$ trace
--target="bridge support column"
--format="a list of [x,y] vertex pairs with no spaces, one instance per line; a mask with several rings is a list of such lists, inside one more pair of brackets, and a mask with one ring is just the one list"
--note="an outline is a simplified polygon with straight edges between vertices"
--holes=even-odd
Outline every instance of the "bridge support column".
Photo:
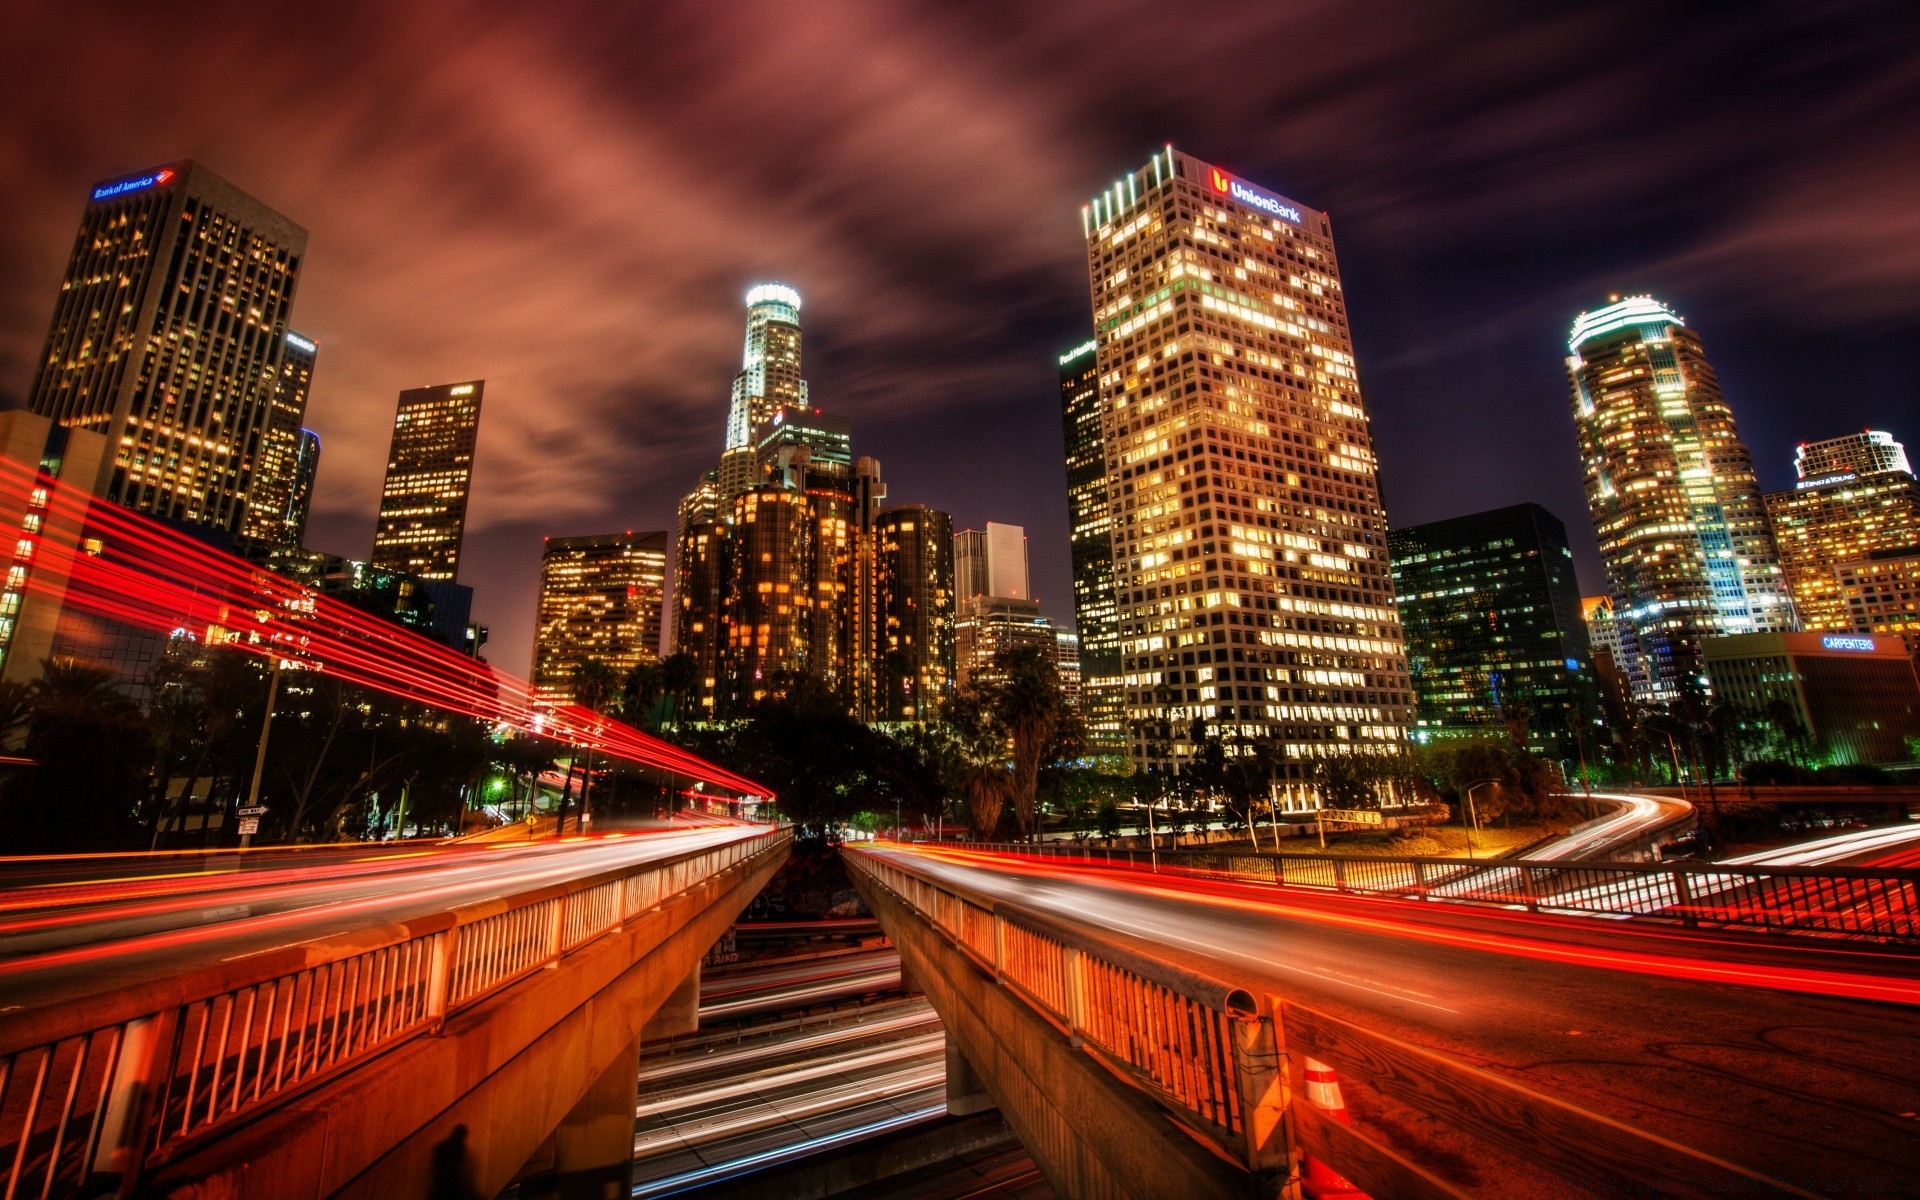
[[945,1040],[946,1086],[946,1106],[950,1116],[967,1116],[994,1109],[998,1106],[983,1082],[949,1033]]
[[633,1143],[640,1041],[637,1037],[609,1064],[552,1134],[553,1162],[550,1170],[521,1182],[521,1195],[529,1200],[622,1200],[632,1193]]
[[693,968],[661,1005],[643,1029],[641,1037],[645,1041],[656,1041],[698,1031],[701,965],[696,961]]

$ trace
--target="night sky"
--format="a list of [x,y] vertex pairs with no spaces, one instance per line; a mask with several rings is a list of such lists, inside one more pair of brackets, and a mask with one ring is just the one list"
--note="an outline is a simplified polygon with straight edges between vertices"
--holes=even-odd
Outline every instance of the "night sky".
[[0,407],[22,403],[89,184],[173,159],[194,157],[311,230],[293,326],[322,345],[308,421],[325,443],[311,544],[366,556],[396,395],[404,387],[483,376],[488,383],[463,576],[493,632],[492,661],[526,672],[541,535],[671,527],[675,501],[718,456],[748,284],[774,278],[800,289],[813,403],[855,419],[855,452],[880,457],[894,499],[1027,526],[1037,589],[1048,612],[1071,618],[1055,354],[1089,336],[1079,205],[1166,141],[1331,214],[1393,525],[1535,499],[1569,524],[1587,591],[1602,585],[1580,486],[1562,359],[1570,317],[1615,292],[1654,291],[1700,331],[1768,488],[1789,482],[1793,443],[1873,426],[1920,441],[1920,6],[1824,4],[1005,3],[85,4],[9,2],[0,17]]

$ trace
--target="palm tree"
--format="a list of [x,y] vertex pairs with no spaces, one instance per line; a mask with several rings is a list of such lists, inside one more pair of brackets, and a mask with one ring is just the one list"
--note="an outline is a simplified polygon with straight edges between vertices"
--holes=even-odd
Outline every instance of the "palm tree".
[[123,848],[138,835],[137,812],[144,792],[151,755],[151,741],[145,716],[133,701],[116,690],[110,671],[49,660],[32,690],[24,750],[37,764],[27,789],[16,779],[9,791],[5,825],[15,845],[24,850],[70,851]]
[[1021,647],[1002,656],[998,664],[1005,679],[991,690],[989,702],[996,720],[1011,740],[1012,760],[1010,795],[1023,836],[1031,840],[1037,833],[1036,790],[1039,769],[1057,730],[1070,716],[1051,655],[1037,647]]

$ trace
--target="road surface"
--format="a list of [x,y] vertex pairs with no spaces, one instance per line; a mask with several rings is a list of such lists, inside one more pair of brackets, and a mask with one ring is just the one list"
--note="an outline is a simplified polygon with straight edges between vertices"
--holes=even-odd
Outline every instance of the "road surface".
[[[1231,983],[1279,995],[1509,1077],[1556,1096],[1829,1197],[1914,1195],[1920,1169],[1920,962],[1912,954],[1827,945],[1783,946],[1762,939],[1633,927],[1585,918],[1527,914],[1074,867],[949,850],[882,848],[874,853],[902,859],[976,892],[1017,902],[1110,935],[1149,940],[1158,955]],[[1443,1136],[1437,1128],[1404,1130],[1414,1141]],[[1564,1181],[1540,1179],[1541,1195],[1565,1190]]]

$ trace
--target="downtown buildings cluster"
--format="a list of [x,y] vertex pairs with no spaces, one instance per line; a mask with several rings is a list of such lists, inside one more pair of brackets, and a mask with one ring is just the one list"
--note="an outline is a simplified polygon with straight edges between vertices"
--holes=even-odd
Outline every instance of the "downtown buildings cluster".
[[[1502,730],[1571,767],[1623,712],[1711,699],[1753,707],[1786,703],[1846,761],[1897,759],[1920,725],[1910,654],[1920,636],[1920,490],[1898,441],[1871,430],[1800,447],[1794,488],[1764,495],[1696,330],[1651,296],[1618,298],[1575,319],[1566,350],[1573,424],[1608,588],[1582,600],[1564,526],[1537,504],[1390,529],[1345,304],[1330,216],[1166,146],[1083,207],[1091,336],[1057,355],[1076,629],[1054,628],[1031,593],[1022,530],[991,522],[976,532],[927,505],[891,503],[877,460],[854,454],[851,421],[816,407],[802,370],[801,295],[780,283],[753,287],[719,456],[680,503],[675,528],[551,537],[544,543],[531,681],[548,703],[573,700],[589,663],[620,679],[674,659],[693,720],[730,721],[764,702],[810,694],[874,723],[926,723],[1016,647],[1052,656],[1096,750],[1160,772],[1180,772],[1212,738],[1269,764],[1277,801],[1312,808],[1321,764],[1333,756],[1392,756],[1421,741]],[[184,163],[97,186],[87,204],[25,412],[0,416],[0,446],[46,485],[74,488],[197,530],[294,579],[343,592],[470,653],[485,640],[457,577],[485,381],[465,380],[401,393],[371,559],[360,563],[302,547],[320,447],[304,421],[320,348],[290,326],[306,231],[202,167]],[[26,535],[0,602],[0,668],[15,678],[49,656],[132,664],[121,634],[64,618],[28,588],[37,491],[23,487],[0,516]]]

